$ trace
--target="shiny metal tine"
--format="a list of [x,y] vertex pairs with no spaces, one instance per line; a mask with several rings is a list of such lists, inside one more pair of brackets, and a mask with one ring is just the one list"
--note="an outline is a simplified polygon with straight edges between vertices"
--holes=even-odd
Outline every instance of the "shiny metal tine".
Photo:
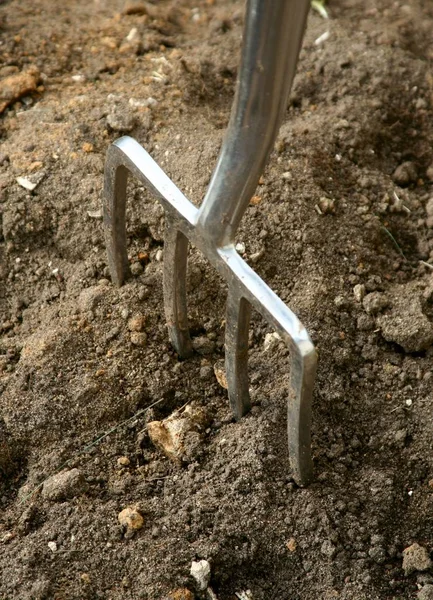
[[237,287],[229,286],[226,311],[225,350],[225,364],[229,398],[230,405],[236,419],[241,419],[251,408],[249,389],[248,364],[248,339],[251,310],[251,306],[243,297],[239,295]]
[[290,353],[291,364],[290,369],[290,387],[287,410],[287,430],[288,436],[289,458],[294,480],[300,485],[307,485],[313,480],[313,465],[311,453],[311,431],[313,386],[316,372],[316,353],[304,353],[300,347],[297,352]]
[[177,228],[173,219],[166,215],[166,219],[164,243],[164,307],[170,340],[179,355],[184,358],[191,356],[192,352],[192,346],[188,326],[186,280],[188,245],[188,238]]
[[[262,300],[257,298],[253,305],[271,326],[275,328],[290,351],[290,376],[289,391],[287,401],[287,427],[289,458],[294,480],[301,486],[307,485],[313,480],[313,465],[311,453],[311,431],[313,390],[316,372],[317,356],[313,344],[300,341],[286,325],[287,317],[291,318],[293,314],[287,306],[279,322],[275,318],[269,319],[268,315],[272,310],[272,301],[261,304]],[[280,306],[278,312],[282,311]]]
[[106,243],[110,273],[114,284],[120,287],[128,276],[130,272],[127,253],[125,216],[126,204],[126,194],[128,170],[121,164],[117,164],[117,155],[109,152],[107,155],[107,159],[105,167],[104,202],[103,210],[105,239]]

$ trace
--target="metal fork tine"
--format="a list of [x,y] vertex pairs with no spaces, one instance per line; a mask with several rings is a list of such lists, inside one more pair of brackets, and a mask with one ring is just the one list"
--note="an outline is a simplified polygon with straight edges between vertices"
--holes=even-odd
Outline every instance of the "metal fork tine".
[[111,276],[114,284],[120,287],[127,278],[130,272],[127,253],[126,236],[126,224],[125,220],[126,206],[126,195],[128,171],[123,165],[117,166],[114,173],[109,172],[110,165],[107,159],[105,174],[104,205],[104,227],[109,267]]
[[179,355],[185,359],[192,354],[192,348],[188,325],[186,283],[187,259],[189,241],[187,237],[177,229],[173,220],[166,214],[166,223],[164,241],[164,308],[171,342]]
[[313,386],[316,370],[316,354],[291,353],[291,378],[287,409],[287,426],[290,463],[295,481],[302,485],[307,485],[313,480],[313,465],[311,451],[311,422]]
[[241,419],[251,408],[249,390],[248,363],[248,340],[249,326],[251,311],[251,306],[245,299],[239,295],[235,286],[230,286],[228,292],[226,315],[225,346],[225,364],[229,398],[231,408],[237,420]]

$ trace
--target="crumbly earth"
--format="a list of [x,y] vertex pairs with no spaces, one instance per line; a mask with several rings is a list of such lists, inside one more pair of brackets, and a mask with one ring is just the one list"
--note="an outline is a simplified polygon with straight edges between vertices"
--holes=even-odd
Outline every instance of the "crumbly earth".
[[[0,599],[104,599],[119,600],[200,598],[190,574],[191,561],[205,559],[211,564],[210,584],[218,600],[235,600],[250,591],[252,600],[405,599],[428,596],[433,579],[429,555],[433,548],[433,148],[433,4],[427,0],[329,0],[329,20],[312,11],[286,116],[272,156],[238,233],[248,261],[304,322],[318,348],[319,364],[313,410],[313,449],[316,480],[305,490],[294,485],[285,444],[289,356],[278,342],[263,347],[268,326],[255,314],[250,337],[250,375],[253,410],[237,424],[230,416],[226,390],[217,381],[212,366],[223,358],[225,284],[197,251],[191,249],[188,286],[191,329],[201,353],[181,362],[168,342],[162,305],[163,213],[156,200],[131,180],[128,213],[128,241],[133,277],[119,290],[109,280],[101,217],[104,156],[109,144],[125,132],[137,138],[195,204],[203,198],[228,120],[237,73],[244,4],[233,0],[102,1],[0,0],[0,454]],[[145,424],[166,418],[186,404],[202,419],[181,461],[170,460],[150,441]],[[403,551],[415,543],[423,559],[403,571]],[[117,516],[128,506],[133,517],[125,530]]]

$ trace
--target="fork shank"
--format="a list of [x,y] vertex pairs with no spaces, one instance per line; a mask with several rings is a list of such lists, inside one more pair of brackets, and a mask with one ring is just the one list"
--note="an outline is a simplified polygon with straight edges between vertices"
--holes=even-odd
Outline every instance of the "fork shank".
[[225,349],[225,364],[229,398],[231,408],[237,420],[240,420],[250,409],[251,405],[249,391],[248,364],[248,342],[249,326],[251,311],[251,306],[244,298],[239,296],[235,287],[231,286],[228,291],[226,314]]
[[164,307],[170,340],[179,355],[184,358],[192,355],[192,348],[188,325],[187,308],[186,279],[188,244],[188,238],[177,228],[173,219],[166,215],[166,223],[164,241]]
[[230,119],[220,154],[204,200],[200,208],[198,227],[203,229],[216,246],[223,246],[233,241],[238,226],[252,196],[274,143],[286,106],[300,51],[310,0],[248,0],[245,19],[241,62],[236,92]]
[[[114,284],[120,287],[128,276],[130,272],[127,253],[126,238],[126,192],[127,186],[128,170],[123,164],[117,165],[113,168],[110,162],[110,154],[109,152],[105,169],[104,196],[104,229],[110,273]],[[111,155],[115,154],[111,151]]]

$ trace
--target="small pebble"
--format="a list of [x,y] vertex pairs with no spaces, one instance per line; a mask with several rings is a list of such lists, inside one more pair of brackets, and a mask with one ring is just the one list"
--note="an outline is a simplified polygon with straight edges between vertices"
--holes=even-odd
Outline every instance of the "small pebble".
[[146,319],[146,317],[142,314],[135,314],[128,322],[128,329],[131,331],[139,332],[143,330],[145,325]]
[[209,584],[211,575],[211,570],[209,562],[206,560],[202,560],[198,561],[193,561],[191,566],[190,573],[193,578],[196,582],[198,590],[202,591],[206,590]]
[[75,469],[60,472],[48,478],[44,483],[42,487],[42,495],[45,499],[53,501],[59,501],[72,498],[84,492],[87,488],[86,483],[82,475],[78,469],[74,468]]
[[332,199],[324,197],[321,197],[318,203],[319,208],[323,215],[324,214],[333,214],[335,211],[335,201]]
[[152,443],[158,448],[171,460],[178,463],[188,457],[191,452],[193,453],[200,441],[196,431],[196,424],[186,410],[184,414],[174,413],[162,421],[152,421],[148,423],[147,430]]
[[401,186],[407,186],[412,183],[416,182],[418,176],[416,164],[410,161],[406,161],[397,167],[393,173],[392,178],[394,182]]
[[140,40],[140,36],[137,28],[135,27],[133,27],[129,32],[127,36],[126,37],[126,41],[129,42],[133,42],[138,41]]
[[353,290],[354,296],[356,301],[360,303],[362,302],[364,298],[366,293],[365,286],[362,284],[358,284],[354,286]]
[[272,332],[274,333],[268,333],[265,335],[264,344],[264,351],[268,351],[274,348],[281,340],[281,336],[276,332]]
[[126,456],[122,456],[117,459],[117,465],[121,467],[128,466],[130,465],[130,461],[128,457]]
[[226,373],[224,360],[222,360],[215,363],[213,368],[216,379],[220,386],[225,389],[228,389],[228,385]]
[[134,346],[142,347],[146,346],[147,342],[147,337],[146,333],[142,332],[133,331],[130,336],[131,342]]
[[28,178],[24,177],[18,177],[16,180],[19,185],[25,189],[29,191],[32,191],[36,188],[38,184],[37,183],[32,181]]
[[192,342],[193,349],[198,353],[202,355],[206,355],[211,354],[215,351],[215,343],[206,336],[200,336],[193,339]]
[[118,520],[120,525],[124,527],[131,532],[136,531],[142,528],[144,524],[144,520],[142,516],[136,507],[131,506],[122,510],[118,515]]
[[56,542],[52,541],[51,541],[47,543],[49,549],[54,553],[57,551],[57,546]]
[[122,133],[126,133],[132,131],[136,124],[136,120],[134,114],[124,105],[114,107],[112,111],[108,114],[107,119],[107,123],[112,130]]

